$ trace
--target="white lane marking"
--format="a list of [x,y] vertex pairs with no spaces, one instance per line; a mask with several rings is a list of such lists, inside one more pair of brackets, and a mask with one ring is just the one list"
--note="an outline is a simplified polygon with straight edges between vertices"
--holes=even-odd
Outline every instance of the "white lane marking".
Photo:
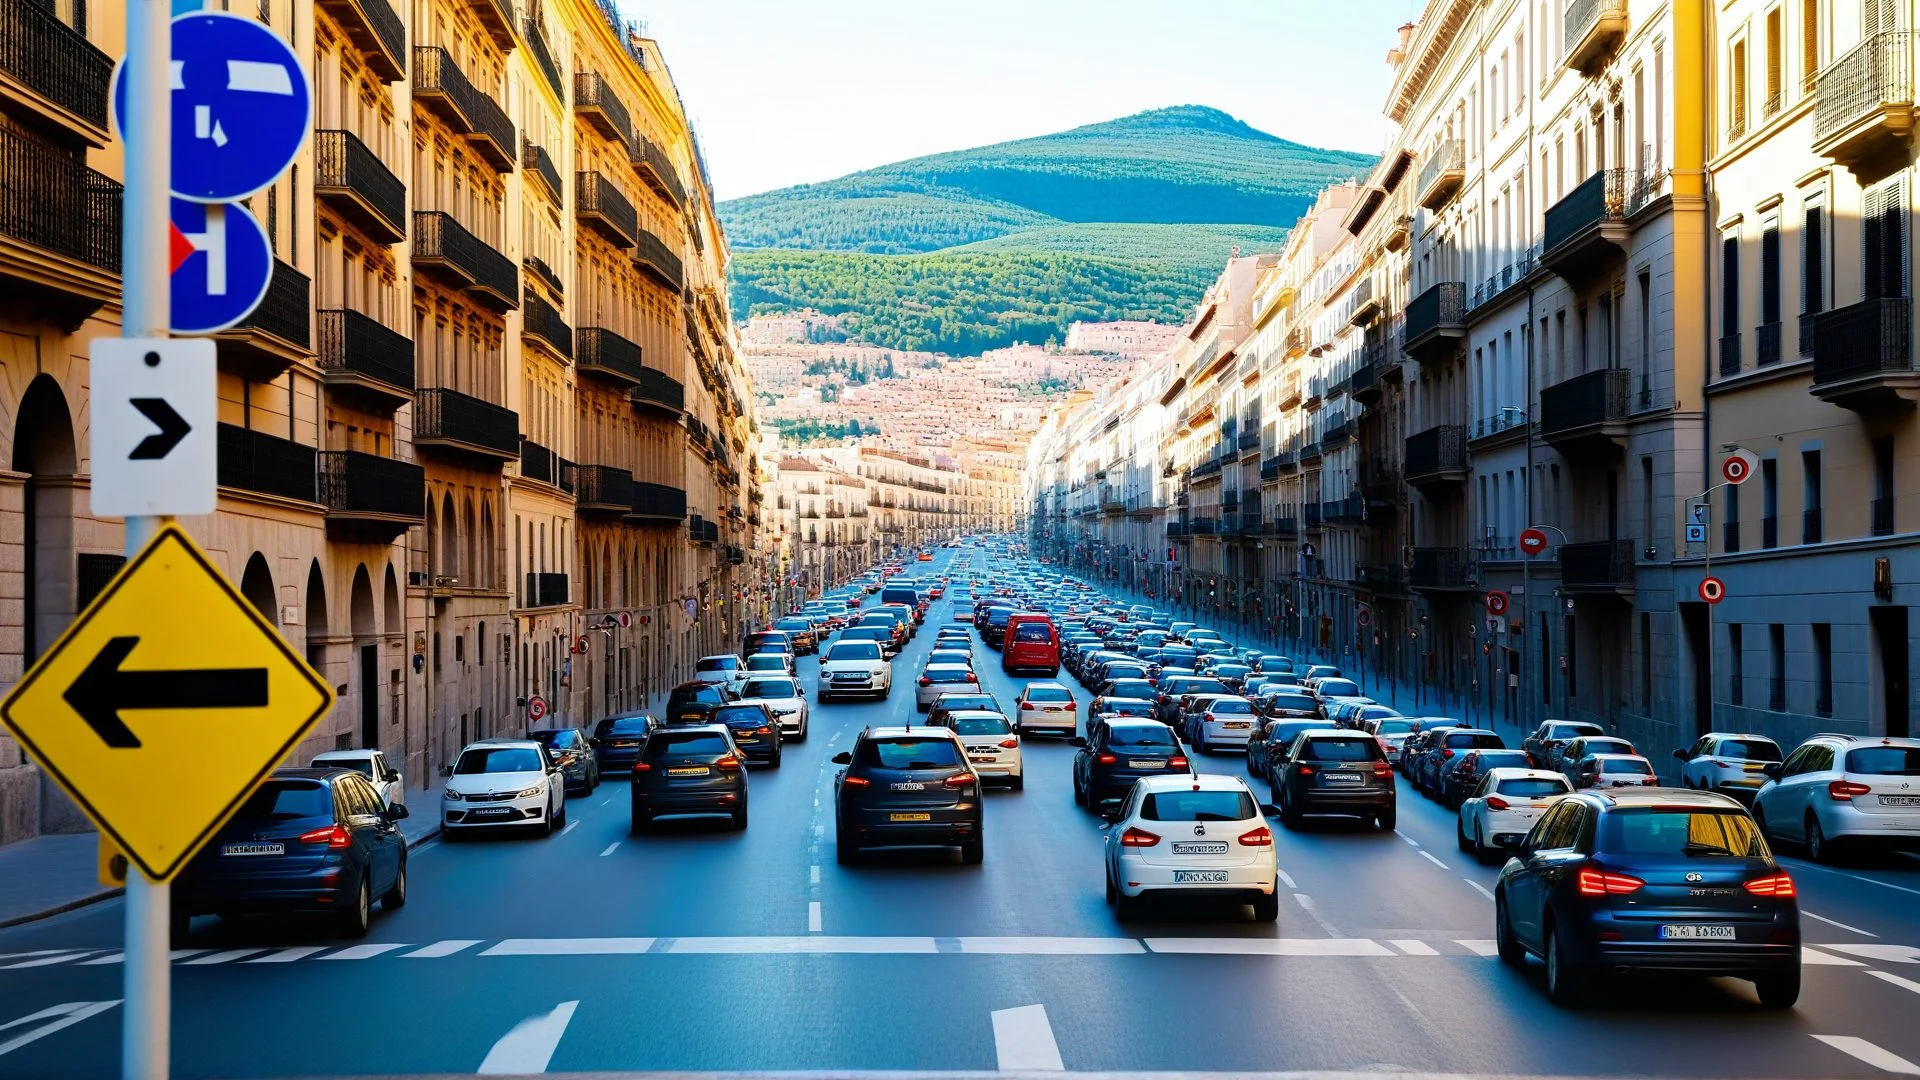
[[402,958],[438,958],[456,954],[482,942],[477,939],[445,939],[407,953],[402,954]]
[[1877,938],[1878,935],[1838,921],[1801,909],[1800,914],[1835,927],[1870,938]]
[[656,939],[649,937],[598,937],[564,939],[542,938],[504,939],[477,955],[484,956],[519,956],[626,954],[646,953]]
[[1497,947],[1496,942],[1490,939],[1456,939],[1456,943],[1477,955],[1483,957],[1493,956],[1497,954]]
[[1143,954],[1146,950],[1138,939],[1128,938],[1034,937],[963,937],[959,939],[960,952],[975,954],[1021,955],[1126,955]]
[[1285,885],[1288,889],[1297,889],[1297,885],[1294,879],[1283,870],[1276,869],[1276,873],[1281,883]]
[[1920,983],[1885,972],[1869,969],[1868,974],[1914,993],[1920,994]]
[[578,820],[571,820],[562,830],[561,836],[564,836],[574,830],[580,823]]
[[1296,892],[1292,894],[1296,901],[1321,928],[1326,935],[1331,938],[1336,938],[1340,937],[1339,931],[1331,922],[1320,913],[1312,896],[1303,892]]
[[609,805],[612,801],[612,796],[609,796],[601,801],[598,805],[602,807]]
[[1821,944],[1821,948],[1880,961],[1907,964],[1920,964],[1920,948],[1906,945],[1878,944]]
[[991,1018],[993,1027],[998,1069],[1002,1071],[1064,1071],[1064,1065],[1044,1006],[1039,1004],[992,1011]]
[[527,1075],[544,1073],[578,1005],[578,1000],[563,1002],[550,1012],[523,1020],[494,1044],[476,1072],[481,1075]]
[[301,946],[279,949],[267,954],[244,961],[244,963],[288,963],[300,960],[325,950],[325,946]]
[[819,933],[822,929],[822,910],[820,901],[811,901],[808,905],[808,932],[813,933]]
[[184,966],[194,966],[223,964],[267,951],[259,948],[247,948],[219,951],[209,955],[186,961]]
[[[118,964],[122,963],[125,955],[119,951],[110,954],[81,962],[78,966],[94,966]],[[207,951],[202,949],[182,949],[171,951],[169,957],[170,962],[177,962]]]
[[121,1002],[117,999],[111,1001],[66,1003],[52,1006],[30,1015],[0,1025],[0,1032],[33,1023],[49,1021],[41,1026],[0,1043],[0,1055],[4,1055],[51,1034],[113,1008]]
[[0,965],[0,970],[9,970],[44,967],[58,965],[89,956],[97,950],[87,949],[81,950],[66,951],[53,955],[47,955],[36,958]]
[[1424,941],[1403,939],[1389,939],[1387,943],[1399,949],[1408,955],[1421,956],[1435,956],[1439,955],[1438,951]]
[[1865,967],[1861,962],[1819,951],[1803,945],[1802,950],[1802,964],[1813,966]]
[[410,947],[409,943],[379,943],[352,946],[318,958],[322,960],[336,960],[353,961],[373,958],[391,951]]
[[769,936],[765,937],[720,937],[675,939],[669,950],[674,953],[731,954],[841,953],[893,954],[897,953],[932,954],[938,951],[933,937],[847,937],[825,936],[787,937]]
[[1816,1034],[1811,1037],[1872,1066],[1897,1075],[1920,1076],[1920,1066],[1878,1046],[1867,1040],[1851,1036],[1833,1036]]
[[1408,844],[1416,848],[1422,847],[1418,842],[1406,834],[1396,828],[1394,831],[1397,836]]
[[42,949],[36,950],[0,953],[0,960],[23,959],[75,951],[70,949]]
[[1478,892],[1486,899],[1490,901],[1496,900],[1494,896],[1490,891],[1480,884],[1470,879],[1463,878],[1462,880],[1472,888]]
[[1436,866],[1444,870],[1449,869],[1448,865],[1428,851],[1422,849],[1418,853]]
[[616,841],[611,843],[600,853],[600,857],[605,857],[610,855],[621,845],[622,841]]
[[821,871],[818,865],[810,866],[809,879],[809,884],[817,886],[821,881]]
[[1869,877],[1836,870],[1798,860],[1792,860],[1791,864],[1797,869],[1801,868],[1815,870],[1872,884],[1914,895],[1920,896],[1920,890],[1893,884]]
[[1395,952],[1370,939],[1321,938],[1315,939],[1281,938],[1147,938],[1144,943],[1151,951],[1158,953],[1230,955],[1310,956],[1395,956]]

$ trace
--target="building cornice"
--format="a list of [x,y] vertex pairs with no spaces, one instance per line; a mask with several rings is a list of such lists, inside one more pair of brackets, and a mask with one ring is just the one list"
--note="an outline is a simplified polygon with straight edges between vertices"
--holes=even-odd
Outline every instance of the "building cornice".
[[1389,93],[1386,116],[1397,124],[1405,125],[1409,113],[1443,63],[1451,44],[1480,0],[1429,0],[1406,56],[1402,59]]

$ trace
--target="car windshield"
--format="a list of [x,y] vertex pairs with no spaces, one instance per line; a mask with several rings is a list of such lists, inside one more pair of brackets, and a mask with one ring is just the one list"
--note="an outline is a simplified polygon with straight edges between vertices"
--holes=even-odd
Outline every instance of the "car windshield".
[[1902,776],[1920,775],[1920,747],[1881,746],[1851,750],[1847,755],[1845,772],[1863,775]]
[[956,733],[962,735],[1000,735],[1010,733],[1011,728],[1005,716],[962,716],[954,718],[952,726]]
[[998,711],[996,704],[990,696],[982,694],[978,695],[945,694],[936,699],[934,707],[949,712],[971,709],[985,709]]
[[1630,758],[1610,758],[1601,760],[1601,772],[1612,774],[1651,774],[1651,768],[1649,764],[1641,760]]
[[781,630],[790,631],[809,631],[812,626],[811,620],[800,618],[788,618],[780,621],[777,625]]
[[1512,778],[1499,781],[1497,787],[1497,794],[1522,798],[1539,798],[1568,793],[1571,789],[1564,778]]
[[1317,708],[1317,701],[1310,696],[1303,694],[1277,694],[1267,697],[1267,705],[1269,709],[1313,710]]
[[1216,674],[1223,678],[1244,676],[1250,673],[1251,668],[1242,664],[1222,664],[1215,667]]
[[736,656],[703,658],[697,661],[696,670],[703,671],[724,671],[738,669],[739,661]]
[[525,747],[491,747],[487,748],[470,748],[461,754],[454,770],[455,775],[468,775],[539,772],[544,768],[539,751]]
[[1381,719],[1377,725],[1376,733],[1380,735],[1405,735],[1417,730],[1417,725],[1412,721],[1399,718]]
[[902,738],[869,738],[862,742],[854,759],[856,765],[889,769],[932,769],[956,766],[962,763],[955,744],[947,739]]
[[1064,687],[1054,686],[1031,686],[1027,691],[1026,696],[1028,701],[1047,702],[1063,702],[1073,700],[1072,692]]
[[1370,739],[1354,738],[1313,737],[1306,740],[1304,751],[1298,756],[1306,760],[1355,762],[1373,760],[1381,757],[1377,743]]
[[850,660],[878,660],[882,658],[879,646],[871,642],[851,641],[844,641],[831,647],[826,658],[828,662]]
[[1142,700],[1129,700],[1107,699],[1100,703],[1095,712],[1100,715],[1141,716],[1152,716],[1154,709],[1150,702]]
[[1180,790],[1149,793],[1143,800],[1140,818],[1151,821],[1242,821],[1257,817],[1258,812],[1250,795],[1244,791],[1224,790]]
[[724,754],[731,751],[728,739],[717,732],[696,731],[692,732],[661,732],[648,741],[645,757],[654,759],[666,755]]
[[316,781],[300,780],[270,780],[255,790],[235,815],[236,819],[259,820],[281,820],[332,815],[332,799],[328,787]]
[[715,684],[702,684],[698,686],[677,688],[672,695],[673,704],[699,703],[704,704],[720,704],[727,700],[725,693]]
[[1767,851],[1750,817],[1742,810],[1702,810],[1678,807],[1624,807],[1602,815],[1601,850],[1610,855],[1658,855],[1761,857]]
[[530,732],[529,737],[535,741],[539,742],[551,749],[561,750],[570,748],[578,744],[579,736],[575,731],[564,730],[542,730]]
[[961,665],[936,665],[926,668],[923,674],[933,683],[944,683],[967,682],[972,674],[971,669]]
[[1770,741],[1730,739],[1720,742],[1717,752],[1717,756],[1763,762],[1782,762],[1782,753],[1778,745]]
[[748,698],[788,698],[801,696],[795,681],[791,679],[753,679],[743,684],[741,688],[742,696]]
[[1544,735],[1546,739],[1569,740],[1585,736],[1602,734],[1602,730],[1593,725],[1568,723],[1549,725]]
[[1499,736],[1490,732],[1453,732],[1445,735],[1444,746],[1455,749],[1503,749],[1505,744]]
[[1243,699],[1237,698],[1225,698],[1211,701],[1208,706],[1208,712],[1217,715],[1250,715],[1253,710],[1252,704]]
[[317,760],[313,762],[313,767],[346,769],[358,772],[372,778],[373,772],[371,759],[365,758],[343,758],[337,759]]

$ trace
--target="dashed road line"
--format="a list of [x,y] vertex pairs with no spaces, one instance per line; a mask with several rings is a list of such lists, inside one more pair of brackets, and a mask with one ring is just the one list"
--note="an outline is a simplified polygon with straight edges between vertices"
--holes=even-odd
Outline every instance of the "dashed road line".
[[526,956],[620,954],[646,953],[656,939],[649,937],[598,937],[594,938],[520,938],[503,940],[477,955],[484,956]]
[[1295,880],[1287,873],[1283,870],[1276,869],[1277,876],[1281,883],[1291,890],[1297,888]]
[[1811,1037],[1862,1062],[1896,1075],[1920,1076],[1920,1066],[1867,1040],[1851,1036],[1836,1036],[1815,1034]]
[[1386,942],[1408,955],[1417,956],[1436,956],[1440,953],[1426,942],[1417,940],[1390,939]]
[[565,836],[579,826],[580,822],[577,820],[570,820],[566,826],[562,830],[561,835]]
[[1395,835],[1411,846],[1417,848],[1421,847],[1420,843],[1396,828],[1394,831]]
[[622,841],[616,841],[611,843],[600,853],[600,857],[605,857],[611,855],[615,850],[621,846]]
[[821,871],[819,865],[812,865],[809,871],[809,884],[813,886],[818,886],[821,882]]
[[1418,853],[1436,866],[1444,870],[1449,869],[1448,865],[1428,851],[1421,849]]
[[819,933],[822,929],[822,910],[820,901],[810,901],[808,905],[808,932],[813,933]]
[[476,939],[446,939],[403,954],[403,958],[438,958],[456,954],[482,942]]
[[1456,939],[1455,943],[1482,957],[1489,957],[1497,954],[1497,945],[1495,941],[1490,939]]
[[291,963],[324,951],[326,946],[298,946],[275,950],[265,955],[242,961],[249,964],[272,963]]
[[1803,945],[1801,950],[1802,964],[1810,966],[1865,967],[1862,962],[1820,951]]
[[121,1003],[118,999],[109,1001],[65,1003],[48,1007],[32,1014],[0,1025],[0,1033],[31,1024],[40,1023],[38,1027],[0,1042],[0,1056],[4,1055],[110,1009]]
[[245,948],[243,949],[224,950],[186,961],[183,966],[219,965],[227,963],[267,951],[259,948]]
[[1038,1072],[1064,1071],[1065,1067],[1044,1006],[1039,1004],[992,1011],[991,1016],[998,1069],[1002,1071]]
[[1467,878],[1461,878],[1465,883],[1478,892],[1489,901],[1494,901],[1496,897],[1485,887],[1477,882]]
[[69,951],[54,955],[44,955],[36,958],[0,965],[0,970],[16,970],[60,965],[92,954],[95,950],[85,950]]
[[1810,869],[1851,879],[1914,895],[1920,896],[1920,889],[1897,885],[1862,875],[1844,872],[1799,860],[1792,860],[1790,864],[1796,868]]
[[1869,969],[1866,973],[1891,984],[1920,995],[1920,983],[1885,972]]
[[481,1075],[530,1075],[544,1073],[579,1004],[578,1000],[563,1002],[550,1012],[523,1020],[494,1044],[476,1072]]
[[354,961],[373,958],[392,951],[410,947],[408,943],[380,943],[353,946],[319,957],[320,960]]
[[1799,913],[1820,922],[1870,938],[1877,938],[1877,935],[1862,929],[1808,911],[1803,908]]

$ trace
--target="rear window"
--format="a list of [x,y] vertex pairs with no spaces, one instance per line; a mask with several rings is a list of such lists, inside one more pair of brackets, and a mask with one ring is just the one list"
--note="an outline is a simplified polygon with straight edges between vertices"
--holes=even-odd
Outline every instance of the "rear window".
[[1376,733],[1380,735],[1398,735],[1409,734],[1418,729],[1413,721],[1397,718],[1382,720],[1377,724]]
[[287,819],[311,817],[332,817],[333,809],[331,794],[325,785],[313,781],[269,780],[252,794],[236,815],[239,819]]
[[1247,715],[1252,713],[1253,709],[1251,703],[1239,698],[1226,698],[1215,700],[1209,703],[1208,712],[1219,715]]
[[1764,855],[1766,850],[1752,821],[1743,810],[1730,812],[1636,807],[1616,809],[1602,815],[1601,850],[1609,854],[1636,855],[1715,856],[1756,857]]
[[1216,667],[1215,672],[1222,677],[1235,677],[1244,676],[1250,673],[1251,668],[1242,664],[1223,664]]
[[577,746],[581,742],[579,734],[572,730],[542,730],[529,733],[531,738],[553,750],[563,750]]
[[1544,737],[1550,739],[1567,740],[1589,735],[1598,735],[1604,733],[1596,725],[1567,723],[1550,725],[1547,730]]
[[810,619],[796,618],[787,618],[780,621],[777,625],[782,631],[799,631],[804,632],[811,631],[812,623]]
[[644,717],[604,718],[596,727],[596,733],[600,738],[645,735],[650,727],[648,719]]
[[1920,775],[1920,748],[1884,746],[1851,750],[1847,755],[1845,772],[1863,775]]
[[1153,715],[1154,707],[1149,701],[1107,699],[1102,701],[1096,711],[1100,714],[1144,717]]
[[1611,774],[1649,774],[1651,769],[1648,763],[1634,759],[1602,759],[1601,764],[1601,772]]
[[831,647],[826,657],[826,661],[861,660],[878,660],[882,658],[879,646],[871,642],[859,641],[844,641]]
[[716,709],[712,715],[712,722],[731,724],[750,724],[761,723],[766,720],[766,714],[759,705],[751,706],[732,706]]
[[1307,739],[1303,754],[1298,755],[1306,760],[1355,762],[1384,759],[1377,744],[1373,739],[1316,737]]
[[1063,702],[1073,700],[1071,691],[1063,687],[1034,686],[1029,688],[1026,695],[1028,701],[1050,702]]
[[953,721],[952,726],[956,733],[962,735],[993,735],[1006,734],[1011,731],[1010,725],[1004,716],[991,716],[989,717],[956,717]]
[[739,667],[738,657],[721,657],[703,658],[697,661],[697,671],[730,671]]
[[671,697],[672,704],[700,703],[705,704],[721,704],[727,700],[725,694],[717,685],[703,684],[697,687],[675,689]]
[[1143,802],[1141,816],[1144,820],[1163,821],[1241,821],[1259,816],[1250,794],[1239,791],[1187,791],[1158,792],[1147,795]]
[[470,748],[461,754],[454,768],[455,775],[471,775],[544,771],[544,765],[540,751],[531,748],[521,747]]
[[1323,722],[1316,721],[1299,721],[1285,722],[1275,725],[1271,733],[1272,737],[1281,744],[1290,744],[1301,733],[1305,731],[1326,726]]
[[1477,760],[1479,769],[1484,771],[1496,768],[1529,768],[1529,760],[1526,754],[1520,751],[1497,751],[1495,752],[1483,752],[1478,755]]
[[371,760],[364,758],[354,758],[352,759],[334,759],[315,761],[312,765],[317,768],[334,768],[352,770],[360,773],[365,776],[372,777],[373,773]]
[[696,732],[664,732],[654,735],[647,743],[645,757],[653,759],[668,755],[724,754],[731,751],[728,738],[718,733],[700,731]]
[[753,671],[778,670],[783,672],[786,668],[785,653],[768,652],[755,654],[747,659],[747,669]]
[[1726,740],[1720,743],[1717,753],[1721,756],[1764,762],[1778,762],[1782,760],[1782,753],[1777,745],[1769,741],[1739,740]]
[[1277,694],[1270,696],[1267,700],[1267,708],[1272,709],[1313,710],[1317,709],[1317,701],[1310,696],[1302,694]]
[[1548,778],[1515,778],[1499,781],[1497,788],[1498,794],[1523,798],[1539,798],[1568,793],[1571,789],[1564,779]]
[[1329,678],[1322,681],[1318,684],[1318,692],[1324,696],[1360,696],[1360,688],[1350,680]]
[[1131,725],[1111,728],[1108,735],[1109,746],[1140,747],[1151,746],[1172,749],[1176,744],[1172,731],[1163,725]]
[[958,665],[930,667],[924,671],[924,675],[933,683],[953,683],[970,681],[971,669]]
[[1231,693],[1230,689],[1221,681],[1215,678],[1195,678],[1186,682],[1180,692],[1184,694],[1206,694],[1210,693],[1225,694]]
[[1498,735],[1490,733],[1457,732],[1446,734],[1444,746],[1457,749],[1504,749],[1504,742]]
[[935,702],[936,707],[950,712],[971,709],[981,709],[998,710],[995,701],[988,695],[942,694]]
[[795,681],[791,679],[756,679],[745,682],[741,689],[742,696],[749,698],[786,698],[799,696]]
[[945,739],[895,738],[882,738],[863,741],[855,757],[855,763],[862,766],[892,769],[929,769],[956,766],[961,763],[955,744]]
[[1017,626],[1014,631],[1013,638],[1014,642],[1035,643],[1049,643],[1052,639],[1050,630],[1046,625],[1038,623],[1024,623]]

